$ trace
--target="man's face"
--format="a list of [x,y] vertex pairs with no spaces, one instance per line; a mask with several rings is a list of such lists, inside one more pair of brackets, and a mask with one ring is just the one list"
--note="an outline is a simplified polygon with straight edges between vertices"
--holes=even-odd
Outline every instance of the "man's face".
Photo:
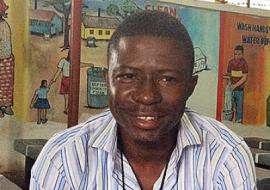
[[184,111],[186,101],[193,91],[197,81],[197,78],[190,76],[190,68],[189,64],[190,60],[186,60],[184,48],[166,38],[147,36],[134,36],[120,39],[118,51],[113,50],[109,62],[109,96],[110,94],[109,104],[111,111],[117,122],[122,134],[126,135],[136,141],[143,142],[154,142],[175,129]]
[[234,58],[237,60],[241,59],[243,56],[243,52],[240,50],[234,50]]

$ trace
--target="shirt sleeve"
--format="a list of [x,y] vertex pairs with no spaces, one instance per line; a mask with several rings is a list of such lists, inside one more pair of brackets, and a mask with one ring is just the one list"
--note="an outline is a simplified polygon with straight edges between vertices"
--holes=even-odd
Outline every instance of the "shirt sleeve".
[[233,148],[231,152],[228,156],[225,162],[221,165],[219,173],[217,177],[217,180],[215,184],[215,190],[227,189],[228,190],[256,190],[256,176],[254,162],[250,151],[248,147],[244,141],[242,141],[237,147]]
[[53,157],[53,159],[47,154],[49,154],[48,147],[51,146],[48,142],[41,152],[33,167],[32,166],[30,184],[29,189],[32,190],[71,190],[73,189],[67,181],[68,181],[66,177],[65,171],[64,171],[62,166],[58,164],[55,164],[55,160],[60,160],[61,156],[60,152],[56,153]]
[[32,175],[31,176],[29,189],[32,190],[72,190],[72,189],[67,182],[64,175],[60,173],[55,166],[51,163],[44,163],[44,164],[42,167],[39,163],[38,165],[40,170],[38,173],[36,171],[32,171]]
[[62,69],[63,69],[65,61],[66,60],[62,58],[59,62],[57,68]]

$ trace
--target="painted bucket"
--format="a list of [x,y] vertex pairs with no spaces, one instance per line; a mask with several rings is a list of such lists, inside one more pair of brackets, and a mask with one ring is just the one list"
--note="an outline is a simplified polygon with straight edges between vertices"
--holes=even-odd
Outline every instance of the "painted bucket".
[[108,95],[107,90],[106,77],[107,69],[106,69],[99,67],[92,67],[87,70],[87,103],[89,107],[96,108],[104,108],[108,106]]

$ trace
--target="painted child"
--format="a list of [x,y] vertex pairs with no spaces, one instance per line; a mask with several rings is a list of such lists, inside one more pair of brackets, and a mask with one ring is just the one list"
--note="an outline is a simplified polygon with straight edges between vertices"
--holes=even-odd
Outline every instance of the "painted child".
[[30,108],[36,108],[37,110],[37,124],[44,124],[48,121],[47,116],[47,109],[51,108],[48,100],[48,96],[47,96],[51,85],[47,86],[47,80],[42,80],[41,83],[40,88],[36,89],[36,90],[33,97],[31,101]]

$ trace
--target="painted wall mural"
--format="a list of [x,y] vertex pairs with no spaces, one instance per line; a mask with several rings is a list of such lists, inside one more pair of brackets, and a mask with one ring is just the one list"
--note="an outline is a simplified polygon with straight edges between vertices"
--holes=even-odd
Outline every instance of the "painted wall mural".
[[[221,15],[220,63],[220,74],[219,79],[223,83],[220,82],[219,90],[222,91],[223,97],[218,101],[219,107],[223,109],[223,118],[237,122],[254,125],[265,124],[266,120],[269,119],[270,114],[267,114],[267,98],[269,95],[269,71],[269,39],[270,19],[249,16],[222,12]],[[232,87],[231,91],[232,101],[232,107],[229,111],[222,105],[226,105],[226,96],[230,96],[230,92],[228,95],[228,82],[231,81]],[[229,78],[223,77],[221,76],[227,74]]]
[[[85,0],[83,2],[81,40],[81,68],[80,91],[80,113],[94,113],[100,111],[92,108],[104,108],[107,104],[107,95],[102,92],[106,89],[101,81],[98,86],[93,87],[93,82],[89,76],[92,71],[99,71],[103,75],[107,67],[106,50],[108,41],[115,29],[125,17],[137,11],[144,10],[158,10],[166,12],[180,19],[187,27],[192,37],[195,46],[196,62],[195,73],[200,75],[199,85],[194,96],[190,100],[189,105],[199,111],[203,111],[210,116],[215,116],[216,106],[216,99],[208,99],[204,105],[199,105],[195,102],[197,98],[201,99],[205,96],[216,97],[216,85],[218,57],[218,39],[215,35],[218,33],[219,17],[218,12],[203,11],[203,13],[199,13],[196,9],[182,7],[178,5],[161,3],[153,1],[115,0],[109,1]],[[59,88],[63,86],[64,82],[57,79],[59,75],[65,76],[63,68],[59,67],[62,58],[67,56],[69,42],[66,42],[66,37],[69,32],[69,22],[67,22],[70,11],[70,4],[68,0],[59,1],[31,0],[30,21],[31,43],[33,81],[37,81],[43,76],[42,80],[47,80],[51,88],[48,95],[51,105],[47,115],[50,120],[65,122],[67,117],[64,114],[68,113],[67,104],[67,95],[65,95],[63,100],[59,94]],[[36,114],[31,110],[31,120],[35,120]],[[206,91],[202,90],[207,83],[207,88],[211,88],[214,90]],[[93,93],[92,88],[98,89],[99,95]],[[32,89],[41,84],[33,82]],[[206,32],[204,31],[211,26],[211,31]],[[203,74],[202,70],[208,70],[207,74]],[[205,36],[203,40],[196,36]],[[202,20],[208,20],[208,22],[203,24]]]
[[0,118],[4,117],[6,115],[13,115],[14,113],[12,109],[13,103],[13,97],[14,77],[14,64],[15,66],[14,57],[12,52],[11,31],[10,26],[6,20],[8,7],[5,2],[4,0],[0,0],[0,54]]
[[[193,42],[195,49],[199,48],[202,53],[202,58],[204,55],[207,59],[207,70],[199,73],[199,80],[195,90],[193,94],[188,103],[188,106],[197,111],[211,117],[216,117],[217,85],[218,74],[219,52],[219,23],[220,21],[219,12],[206,10],[202,10],[198,11],[198,9],[187,7],[180,7],[178,13],[181,19],[181,22],[186,26],[189,33]],[[196,56],[196,50],[195,53]]]
[[[269,117],[266,110],[270,81],[266,76],[270,73],[269,54],[269,34],[270,28],[269,19],[231,13],[182,6],[175,4],[146,0],[112,0],[108,1],[96,0],[84,0],[82,8],[81,38],[80,91],[80,102],[79,109],[80,115],[98,113],[100,109],[106,107],[107,96],[105,92],[107,88],[102,78],[107,67],[106,49],[109,40],[115,29],[125,17],[137,11],[144,10],[156,10],[163,11],[178,18],[186,27],[191,36],[195,49],[195,63],[194,74],[199,74],[199,81],[194,93],[188,102],[188,106],[195,110],[211,117],[249,124],[264,124],[268,118],[270,123],[270,113]],[[48,95],[50,107],[47,111],[47,119],[59,122],[66,122],[68,110],[67,106],[68,98],[60,90],[64,84],[63,79],[66,74],[60,63],[68,57],[69,47],[70,12],[70,0],[30,0],[29,21],[30,26],[31,56],[31,74],[32,80],[31,89],[36,89],[40,84],[40,80],[47,80],[50,88]],[[242,104],[242,115],[241,113],[241,103],[236,107],[234,95],[236,90],[231,88],[241,76],[245,76],[245,80],[241,86],[243,90]],[[240,71],[229,65],[230,60],[234,60],[235,48],[239,44],[244,50],[240,51],[245,69]],[[36,114],[35,110],[30,110],[30,120],[36,120]],[[93,71],[98,71],[99,80],[94,78]],[[241,115],[237,119],[236,114]],[[270,101],[269,103],[269,114],[270,112]],[[228,85],[230,80],[232,85]]]

